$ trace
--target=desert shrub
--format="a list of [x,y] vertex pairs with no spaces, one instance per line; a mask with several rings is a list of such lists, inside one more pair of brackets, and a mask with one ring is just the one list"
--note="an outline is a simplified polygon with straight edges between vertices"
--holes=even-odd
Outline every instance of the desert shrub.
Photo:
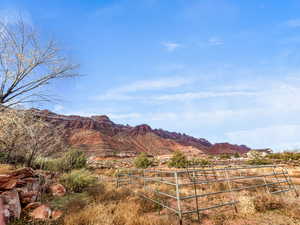
[[142,153],[136,157],[134,161],[134,163],[135,167],[140,168],[146,168],[151,167],[153,163],[151,159],[149,159],[145,153]]
[[205,166],[212,165],[212,162],[209,160],[205,159],[201,159],[197,158],[199,159],[193,159],[189,161],[189,165],[194,165]]
[[236,158],[240,158],[241,156],[241,154],[237,152],[235,153],[234,153],[233,157]]
[[251,159],[246,162],[247,164],[252,165],[265,165],[272,164],[272,161],[271,161],[266,158],[261,157],[257,157],[252,159]]
[[85,169],[82,169],[78,170],[73,170],[70,172],[65,174],[60,178],[60,182],[70,191],[75,192],[81,192],[85,190],[87,188],[96,184],[97,181],[95,176],[92,173]]
[[227,154],[225,153],[223,154],[222,154],[218,157],[221,159],[231,159],[231,154]]
[[96,184],[85,189],[85,190],[92,199],[96,202],[101,202],[116,201],[123,200],[132,195],[132,191],[127,188],[121,188],[117,189],[113,186],[112,185],[114,184],[105,184],[107,185],[101,184]]
[[37,157],[32,164],[32,167],[35,169],[39,169],[51,171],[61,171],[62,169],[62,159],[47,158],[43,157]]
[[61,158],[54,158],[38,157],[33,161],[32,166],[32,167],[36,169],[40,169],[52,171],[68,172],[74,169],[79,169],[84,168],[86,167],[87,159],[84,153],[76,149],[70,149],[69,151],[64,154]]
[[269,210],[273,210],[280,209],[284,208],[284,204],[283,199],[272,195],[266,194],[264,195],[260,195],[256,196],[253,201],[255,209],[259,212],[265,212]]
[[90,201],[90,196],[85,192],[81,193],[69,193],[63,196],[55,196],[49,195],[44,197],[43,201],[47,202],[48,205],[53,209],[58,209],[70,212],[78,211],[81,208],[85,207]]
[[188,160],[187,160],[185,155],[181,152],[180,151],[176,151],[173,155],[171,159],[168,162],[168,166],[171,167],[180,168],[184,168],[188,166]]
[[7,158],[7,154],[4,152],[0,151],[0,163],[5,163]]
[[62,161],[62,170],[65,171],[69,171],[73,169],[78,169],[85,168],[87,163],[87,159],[85,155],[82,151],[75,149],[71,149],[63,156]]
[[273,153],[267,156],[270,159],[276,159],[285,161],[296,160],[300,160],[300,153],[298,152],[285,152],[281,153]]

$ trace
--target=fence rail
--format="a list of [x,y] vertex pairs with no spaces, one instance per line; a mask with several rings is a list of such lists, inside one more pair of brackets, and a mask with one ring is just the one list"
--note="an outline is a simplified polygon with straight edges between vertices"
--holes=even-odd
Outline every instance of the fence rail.
[[[189,168],[178,170],[133,169],[129,169],[118,172],[116,182],[117,187],[126,186],[132,190],[142,190],[143,192],[138,192],[138,194],[147,199],[154,202],[162,207],[167,209],[178,215],[179,219],[179,224],[183,224],[183,216],[190,214],[197,214],[200,221],[200,213],[207,210],[220,208],[221,207],[232,206],[237,212],[237,198],[236,193],[243,190],[249,190],[254,189],[272,194],[279,194],[293,190],[298,197],[298,192],[293,184],[286,168],[274,165],[254,166],[239,166],[214,166],[198,168]],[[220,200],[219,195],[224,195],[223,197],[226,201]],[[152,197],[151,193],[157,196]],[[210,201],[205,201],[205,199],[210,199]],[[208,205],[211,201],[212,205]]]

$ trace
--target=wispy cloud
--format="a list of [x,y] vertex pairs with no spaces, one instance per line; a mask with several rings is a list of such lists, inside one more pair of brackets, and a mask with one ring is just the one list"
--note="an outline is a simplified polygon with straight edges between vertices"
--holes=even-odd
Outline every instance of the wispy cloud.
[[208,91],[206,92],[190,92],[175,94],[163,95],[156,97],[155,97],[152,99],[163,101],[182,101],[191,100],[208,98],[221,97],[225,97],[244,96],[255,96],[259,94],[256,92],[242,91],[238,91],[218,92],[214,92]]
[[143,80],[134,82],[117,88],[111,89],[104,93],[96,97],[95,99],[100,100],[127,100],[138,99],[138,97],[136,96],[131,96],[130,93],[134,93],[140,91],[152,91],[164,89],[169,88],[174,88],[189,84],[194,81],[193,80],[193,79],[177,77],[172,77],[168,78],[165,78],[153,80]]
[[219,45],[223,45],[224,44],[223,40],[217,37],[212,37],[208,39],[208,41],[209,45],[218,46]]
[[182,45],[178,43],[174,42],[164,42],[162,43],[161,43],[166,50],[170,52],[172,52],[176,50],[177,48],[182,47]]
[[300,27],[300,19],[298,18],[296,19],[291,19],[285,22],[286,25],[290,27],[295,28]]
[[64,108],[65,109],[63,105],[54,105],[53,107],[53,111],[57,113],[59,113],[63,112]]

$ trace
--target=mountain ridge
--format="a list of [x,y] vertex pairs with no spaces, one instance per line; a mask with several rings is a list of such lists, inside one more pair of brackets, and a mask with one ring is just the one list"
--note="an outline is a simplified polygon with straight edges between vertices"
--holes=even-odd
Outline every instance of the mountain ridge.
[[132,156],[142,152],[152,155],[160,155],[169,154],[175,151],[180,151],[197,156],[205,154],[217,154],[228,153],[233,154],[237,152],[243,154],[251,149],[244,145],[235,145],[227,143],[219,143],[213,144],[203,138],[197,138],[183,133],[172,132],[162,129],[152,129],[149,125],[145,124],[134,126],[125,125],[113,123],[107,115],[98,115],[87,117],[72,115],[63,115],[57,114],[48,110],[30,109],[35,115],[50,123],[61,127],[65,130],[64,135],[70,145],[84,150],[90,155],[98,157],[127,156]]

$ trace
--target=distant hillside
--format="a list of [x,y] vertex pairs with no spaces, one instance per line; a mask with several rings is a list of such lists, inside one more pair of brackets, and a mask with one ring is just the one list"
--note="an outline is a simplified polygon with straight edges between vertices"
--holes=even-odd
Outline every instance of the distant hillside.
[[250,150],[249,148],[243,145],[234,145],[227,143],[212,144],[204,138],[197,138],[184,134],[158,129],[153,129],[148,125],[144,124],[133,127],[128,125],[115,124],[106,115],[88,117],[74,116],[68,116],[56,114],[47,110],[30,109],[38,116],[50,123],[63,128],[65,138],[70,145],[82,149],[92,156],[101,157],[108,157],[119,156],[123,157],[136,155],[137,153],[144,152],[151,155],[160,155],[169,154],[178,150],[193,155],[212,154],[233,153],[237,152],[244,153]]

